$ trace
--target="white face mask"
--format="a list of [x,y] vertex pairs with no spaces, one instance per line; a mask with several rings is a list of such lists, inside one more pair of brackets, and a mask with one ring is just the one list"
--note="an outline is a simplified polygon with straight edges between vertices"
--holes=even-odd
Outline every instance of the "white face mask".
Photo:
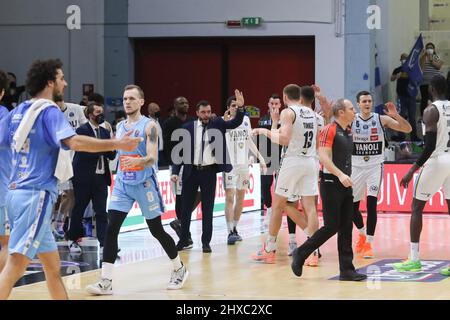
[[434,49],[430,48],[426,50],[428,54],[433,54],[434,53]]
[[401,64],[403,64],[407,61],[403,59],[399,61],[401,61]]

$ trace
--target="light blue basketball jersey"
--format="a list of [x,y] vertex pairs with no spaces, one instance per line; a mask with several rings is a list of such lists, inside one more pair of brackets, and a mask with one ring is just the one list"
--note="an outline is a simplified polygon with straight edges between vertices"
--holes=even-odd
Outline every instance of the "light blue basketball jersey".
[[119,140],[122,137],[130,131],[134,131],[132,135],[134,137],[142,137],[143,141],[139,143],[137,148],[130,152],[118,150],[118,156],[119,162],[118,169],[117,178],[120,179],[123,183],[131,185],[135,185],[143,183],[155,174],[154,168],[149,166],[145,166],[143,170],[135,171],[122,171],[120,164],[121,160],[121,156],[132,155],[138,155],[141,157],[145,157],[147,154],[146,146],[147,142],[147,137],[145,133],[145,128],[147,124],[151,121],[153,121],[148,118],[143,116],[132,128],[127,129],[125,126],[126,121],[123,121],[118,124],[117,129],[116,135]]
[[[41,112],[37,118],[20,152],[16,152],[12,149],[12,158],[11,177],[8,187],[10,189],[36,189],[49,191],[55,198],[57,194],[57,180],[54,176],[57,161],[60,148],[68,148],[60,141],[75,135],[75,132],[58,107],[54,105],[48,107]],[[9,113],[10,122],[7,134],[8,136],[7,141],[12,145],[12,139],[25,113],[32,104],[30,101],[25,101]]]
[[[5,206],[5,199],[7,191],[7,187],[9,180],[10,169],[11,159],[10,148],[6,147],[0,150],[0,207]],[[0,122],[8,116],[9,112],[7,108],[1,105],[0,106]]]

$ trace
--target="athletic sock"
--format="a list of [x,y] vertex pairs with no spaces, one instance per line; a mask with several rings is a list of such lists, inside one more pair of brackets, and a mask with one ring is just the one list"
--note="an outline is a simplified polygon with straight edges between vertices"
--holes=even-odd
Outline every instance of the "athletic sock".
[[102,264],[101,277],[103,279],[113,280],[113,276],[114,264],[110,263],[103,262]]
[[292,243],[296,243],[296,237],[295,233],[291,233],[290,235],[289,233],[289,242]]
[[276,242],[276,236],[272,236],[268,235],[266,242],[266,251],[268,252],[275,251],[277,247]]
[[171,259],[171,260],[173,264],[173,269],[175,270],[179,270],[183,265],[182,263],[179,255],[177,255],[177,257],[173,259]]
[[419,243],[412,243],[411,241],[410,248],[410,257],[409,257],[411,261],[419,261]]
[[360,234],[361,235],[366,236],[366,227],[362,227],[364,228],[358,229],[358,230]]

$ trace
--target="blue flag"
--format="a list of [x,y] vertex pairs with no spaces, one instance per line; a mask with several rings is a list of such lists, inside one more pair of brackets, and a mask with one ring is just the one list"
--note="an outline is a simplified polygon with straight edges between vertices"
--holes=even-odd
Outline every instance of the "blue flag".
[[423,41],[422,34],[420,34],[408,57],[407,61],[402,65],[402,71],[408,73],[409,78],[409,82],[407,90],[410,96],[416,98],[418,91],[418,86],[422,83],[423,79],[423,75],[422,71],[420,67],[420,55],[424,47]]

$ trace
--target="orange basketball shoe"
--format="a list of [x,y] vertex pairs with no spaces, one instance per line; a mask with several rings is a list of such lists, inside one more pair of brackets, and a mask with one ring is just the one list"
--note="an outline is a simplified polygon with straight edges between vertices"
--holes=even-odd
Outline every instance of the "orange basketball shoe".
[[362,254],[363,254],[363,258],[367,259],[371,259],[375,257],[374,256],[372,249],[371,243],[366,243],[364,246]]
[[360,254],[358,253],[363,253],[364,248],[365,246],[366,240],[366,236],[360,234],[357,242],[355,248],[355,253]]
[[257,252],[254,254],[252,254],[252,259],[255,261],[262,262],[268,264],[274,264],[276,261],[276,251],[272,251],[268,252],[266,250],[266,245],[264,242],[262,249]]

